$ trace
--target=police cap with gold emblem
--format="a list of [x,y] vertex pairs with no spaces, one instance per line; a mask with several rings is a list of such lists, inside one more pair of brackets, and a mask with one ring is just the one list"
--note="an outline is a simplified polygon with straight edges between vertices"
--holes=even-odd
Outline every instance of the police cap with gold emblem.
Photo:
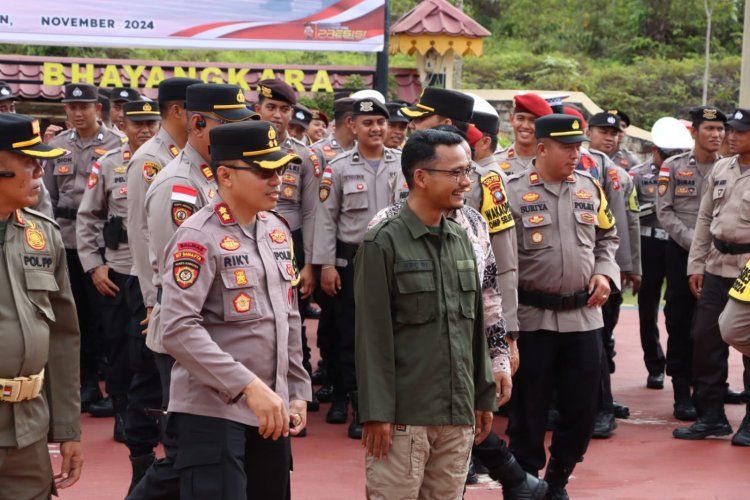
[[389,120],[390,116],[386,105],[374,98],[365,98],[363,99],[355,100],[352,106],[352,117],[367,115],[370,116],[381,116]]
[[187,87],[185,108],[189,111],[210,112],[227,121],[235,122],[250,119],[257,119],[258,115],[247,108],[244,92],[240,86],[227,84],[194,84]]
[[117,87],[112,89],[110,93],[110,102],[126,102],[140,100],[142,95],[136,90],[131,88]]
[[731,116],[731,120],[726,123],[733,129],[742,132],[750,130],[750,109],[737,108]]
[[310,122],[313,118],[311,110],[305,106],[301,104],[297,104],[293,106],[293,112],[289,124],[296,124],[306,129],[308,128]]
[[187,88],[192,85],[197,84],[203,84],[202,80],[192,78],[180,77],[173,77],[160,81],[158,88],[158,102],[178,101],[182,101],[186,100]]
[[67,152],[61,148],[55,148],[43,143],[40,134],[40,126],[38,121],[30,116],[20,114],[4,113],[0,113],[0,151],[6,151],[37,158],[48,159],[60,157]]
[[621,131],[620,122],[620,117],[613,113],[607,112],[601,112],[597,113],[590,117],[588,124],[589,128],[597,127],[606,128],[613,128]]
[[230,160],[241,160],[254,167],[265,169],[277,169],[291,162],[298,164],[302,162],[300,157],[281,148],[279,142],[278,132],[270,122],[261,120],[232,123],[218,126],[210,130],[210,151],[212,163]]
[[412,119],[434,114],[466,123],[470,123],[474,104],[474,99],[470,96],[458,91],[432,87],[426,87],[416,105],[401,108],[402,113]]
[[98,100],[98,92],[95,86],[88,84],[71,84],[73,83],[65,85],[64,90],[64,97],[62,100],[63,103],[76,102],[89,102],[96,103]]
[[259,82],[257,92],[258,90],[259,103],[264,99],[268,99],[286,102],[292,105],[297,104],[297,95],[293,88],[284,81],[277,79],[264,79]]
[[718,121],[723,123],[727,123],[727,117],[721,110],[714,106],[700,106],[694,108],[689,111],[690,119],[696,127],[705,121]]
[[4,81],[0,81],[0,101],[13,100],[17,100],[13,92],[8,83]]
[[580,143],[588,140],[584,134],[584,129],[580,119],[574,116],[563,114],[552,114],[539,118],[535,122],[535,134],[538,139],[549,138],[561,143],[566,144]]
[[155,102],[138,100],[125,103],[123,107],[124,116],[132,121],[146,121],[161,120],[160,112],[158,103]]

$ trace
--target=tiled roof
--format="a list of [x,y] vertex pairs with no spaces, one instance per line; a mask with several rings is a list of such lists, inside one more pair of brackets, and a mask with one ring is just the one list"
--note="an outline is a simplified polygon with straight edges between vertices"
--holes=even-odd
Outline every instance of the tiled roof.
[[408,13],[395,22],[390,30],[391,35],[406,34],[410,35],[429,34],[441,34],[470,37],[474,38],[491,36],[491,33],[470,17],[451,4],[446,0],[424,0]]

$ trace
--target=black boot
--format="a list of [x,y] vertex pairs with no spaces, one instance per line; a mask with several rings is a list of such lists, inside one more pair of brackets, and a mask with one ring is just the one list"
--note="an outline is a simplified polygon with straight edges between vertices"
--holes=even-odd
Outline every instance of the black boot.
[[130,456],[132,471],[132,477],[128,492],[128,496],[143,477],[148,469],[155,460],[155,454],[152,452],[148,454],[134,457]]
[[489,476],[500,483],[503,489],[503,500],[542,500],[547,492],[548,486],[546,482],[524,471],[517,462],[512,454],[508,453],[506,461],[498,467],[489,470]]
[[750,405],[748,405],[746,410],[746,414],[737,432],[733,437],[731,441],[732,445],[737,446],[743,446],[747,447],[750,446]]
[[100,389],[98,385],[90,385],[81,387],[80,393],[81,403],[81,412],[87,412],[90,406],[98,401],[102,400],[102,394]]
[[726,394],[724,398],[724,403],[732,405],[739,405],[744,403],[743,393],[739,391],[734,390],[730,387],[729,387]]
[[333,394],[334,390],[333,385],[327,384],[329,385],[324,385],[315,393],[320,403],[325,403],[332,402],[333,398]]
[[575,464],[568,465],[560,463],[555,458],[550,457],[545,474],[544,479],[548,484],[548,492],[546,498],[548,500],[570,500],[565,487],[571,474],[575,467]]
[[684,421],[695,421],[697,417],[696,411],[690,392],[690,384],[688,379],[674,377],[672,380],[674,395],[674,409],[673,413],[676,419]]
[[345,399],[341,400],[334,400],[331,405],[326,415],[326,422],[334,424],[342,424],[347,422],[348,414],[348,401]]
[[617,427],[617,424],[613,413],[605,411],[600,411],[597,415],[594,426],[592,437],[596,439],[605,439],[611,437]]
[[678,428],[673,430],[673,437],[685,440],[701,440],[711,436],[724,436],[732,433],[732,429],[727,419],[723,409],[706,409],[690,427],[686,427]]
[[88,410],[89,414],[93,417],[102,418],[110,417],[114,416],[114,410],[112,401],[110,397],[107,397],[95,402],[88,405]]
[[352,391],[349,395],[352,407],[352,420],[349,426],[348,431],[348,437],[352,439],[361,439],[362,437],[363,427],[359,420],[358,405],[358,391]]

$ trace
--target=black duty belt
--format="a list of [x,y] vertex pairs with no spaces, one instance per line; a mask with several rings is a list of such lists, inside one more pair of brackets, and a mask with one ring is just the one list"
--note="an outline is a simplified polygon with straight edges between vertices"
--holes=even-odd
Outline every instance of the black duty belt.
[[61,218],[66,219],[75,220],[77,216],[77,209],[66,207],[55,207],[53,211],[56,218]]
[[588,291],[584,290],[571,294],[552,294],[536,291],[526,290],[519,288],[518,293],[519,303],[526,305],[544,309],[558,311],[579,309],[583,307],[587,304],[589,296]]
[[345,259],[349,261],[353,260],[360,245],[356,244],[347,243],[339,240],[337,240],[336,245],[336,257],[340,259]]
[[714,247],[720,252],[724,254],[737,255],[750,253],[750,244],[740,244],[732,243],[721,240],[714,238],[713,243]]

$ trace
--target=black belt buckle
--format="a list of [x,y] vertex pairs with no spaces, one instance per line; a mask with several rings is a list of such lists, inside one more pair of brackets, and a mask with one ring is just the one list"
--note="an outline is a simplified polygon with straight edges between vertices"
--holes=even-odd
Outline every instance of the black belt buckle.
[[576,295],[573,294],[569,295],[562,295],[560,305],[560,310],[571,310],[576,308]]

